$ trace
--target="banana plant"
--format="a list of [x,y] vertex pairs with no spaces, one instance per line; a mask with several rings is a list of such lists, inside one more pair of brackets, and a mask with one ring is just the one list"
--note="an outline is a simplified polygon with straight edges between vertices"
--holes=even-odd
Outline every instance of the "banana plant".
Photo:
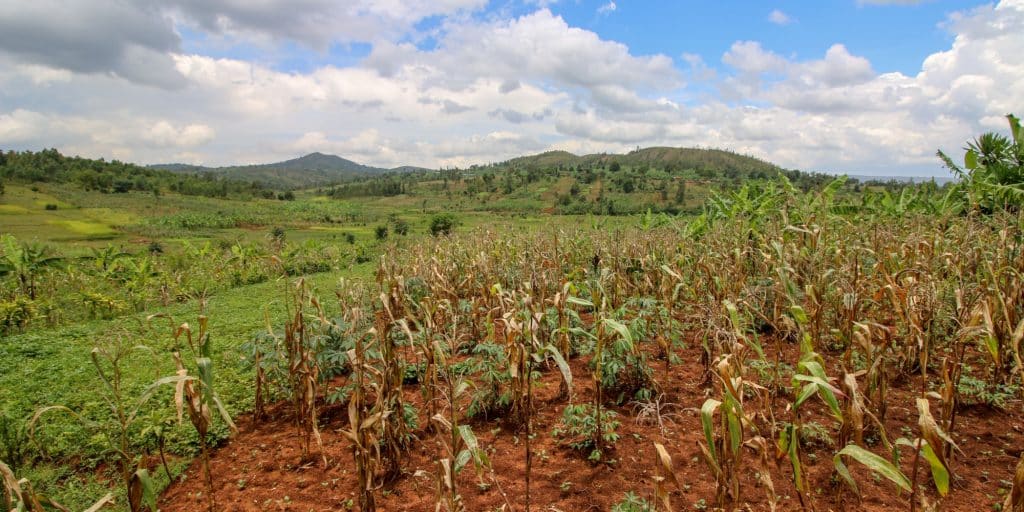
[[50,247],[36,243],[19,242],[11,235],[5,234],[0,236],[0,248],[2,252],[0,256],[0,276],[13,275],[17,278],[20,291],[28,296],[30,300],[35,300],[37,293],[37,281],[40,275],[49,269],[62,269],[65,265],[64,258],[55,254]]

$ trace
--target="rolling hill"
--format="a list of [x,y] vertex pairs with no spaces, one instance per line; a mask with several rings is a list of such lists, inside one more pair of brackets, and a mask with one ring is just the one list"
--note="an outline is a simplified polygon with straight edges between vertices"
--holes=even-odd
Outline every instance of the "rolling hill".
[[676,170],[690,169],[709,172],[720,173],[735,171],[745,174],[758,173],[773,174],[782,169],[775,164],[753,157],[723,150],[713,149],[663,147],[650,147],[623,154],[610,154],[604,153],[579,156],[565,151],[550,151],[535,155],[516,157],[498,166],[521,167],[537,166],[541,168],[563,166],[579,166],[602,167],[617,161],[621,166],[636,167],[645,166]]
[[219,167],[208,167],[183,164],[157,164],[149,167],[175,172],[188,173],[212,173],[219,176],[237,180],[261,182],[271,187],[290,189],[314,187],[334,183],[352,178],[376,175],[392,172],[405,172],[424,169],[408,166],[387,169],[363,165],[338,156],[315,152],[301,157],[285,161],[265,164]]
[[[565,151],[553,151],[518,157],[492,166],[498,168],[605,167],[616,161],[623,167],[648,167],[679,171],[688,169],[715,175],[734,173],[746,176],[754,174],[772,175],[781,170],[777,165],[753,157],[718,149],[650,147],[623,154],[592,154],[579,156]],[[298,158],[275,163],[220,167],[208,167],[183,164],[160,164],[149,167],[179,173],[200,174],[209,173],[228,179],[260,182],[267,186],[280,189],[297,189],[323,186],[357,178],[377,176],[388,173],[404,173],[429,170],[421,167],[403,166],[388,169],[364,165],[338,156],[316,152]]]

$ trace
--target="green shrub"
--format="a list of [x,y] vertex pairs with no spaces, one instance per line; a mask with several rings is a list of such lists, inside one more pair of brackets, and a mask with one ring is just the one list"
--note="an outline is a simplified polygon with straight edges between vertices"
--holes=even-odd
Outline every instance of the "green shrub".
[[449,235],[453,230],[455,223],[455,217],[447,213],[442,213],[432,217],[430,222],[429,229],[430,234],[434,236]]
[[37,306],[35,302],[22,295],[10,301],[0,302],[0,332],[6,332],[15,328],[22,329],[37,316]]

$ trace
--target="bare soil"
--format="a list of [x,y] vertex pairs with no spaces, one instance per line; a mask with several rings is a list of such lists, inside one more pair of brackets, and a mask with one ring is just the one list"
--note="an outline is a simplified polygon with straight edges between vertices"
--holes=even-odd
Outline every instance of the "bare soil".
[[[666,445],[682,488],[669,487],[674,510],[715,509],[715,481],[699,453],[703,436],[697,411],[711,391],[704,387],[699,343],[689,343],[690,348],[676,351],[683,363],[666,368],[665,361],[651,360],[666,403],[676,404],[677,415],[666,419],[664,432],[654,423],[638,422],[629,404],[611,408],[619,413],[620,437],[606,463],[588,463],[586,455],[570,450],[550,433],[559,422],[566,401],[557,399],[560,375],[553,367],[536,383],[531,498],[533,511],[607,511],[630,490],[652,502],[657,465],[654,441]],[[211,462],[218,510],[235,511],[266,510],[321,511],[355,510],[357,488],[350,443],[339,431],[346,427],[347,415],[337,406],[323,410],[321,426],[328,465],[301,461],[299,439],[288,405],[277,404],[269,409],[271,419],[257,425],[249,418],[240,418],[240,433],[213,453]],[[1024,443],[1024,412],[1018,399],[1001,411],[978,406],[960,411],[953,436],[963,453],[953,456],[954,483],[949,496],[938,501],[924,460],[916,477],[928,497],[945,510],[988,510],[1002,501]],[[459,490],[468,511],[525,510],[525,447],[523,434],[505,426],[499,420],[472,424],[482,446],[488,450],[493,471],[479,478],[469,466],[458,477]],[[908,496],[886,480],[876,477],[853,461],[848,463],[863,492],[859,499],[834,474],[832,456],[838,449],[826,440],[805,446],[816,510],[878,510],[909,509]],[[437,447],[432,434],[421,430],[399,478],[376,493],[379,510],[434,511],[437,493],[435,480]],[[920,377],[906,379],[890,387],[886,423],[890,439],[917,435],[917,412],[913,402],[920,388]],[[162,511],[193,511],[205,508],[206,498],[200,463],[196,460],[181,478],[165,491],[159,504]],[[769,465],[780,511],[801,509],[787,457],[771,455]],[[770,510],[767,494],[753,473],[758,461],[752,451],[745,452],[741,509]],[[586,357],[570,361],[575,380],[573,401],[579,403],[593,397]],[[817,401],[805,421],[819,422],[833,436],[835,423]],[[770,406],[779,422],[789,420],[784,398]],[[418,386],[407,386],[405,397],[423,411]],[[797,347],[776,340],[777,348],[791,361],[796,359]],[[762,415],[770,408],[751,398],[745,407]],[[903,450],[903,471],[910,476],[913,453]],[[933,400],[932,411],[939,411],[938,402]]]

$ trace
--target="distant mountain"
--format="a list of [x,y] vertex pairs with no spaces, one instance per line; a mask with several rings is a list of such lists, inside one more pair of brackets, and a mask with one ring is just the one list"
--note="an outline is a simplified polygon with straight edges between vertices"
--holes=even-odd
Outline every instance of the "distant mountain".
[[265,164],[221,167],[208,167],[183,164],[157,164],[149,167],[181,173],[210,173],[220,176],[243,181],[257,181],[276,188],[305,188],[326,185],[352,178],[376,175],[392,172],[409,172],[424,169],[416,167],[405,166],[388,169],[363,165],[337,156],[315,152],[301,157],[281,162]]
[[500,165],[514,167],[538,166],[542,168],[560,166],[606,166],[617,161],[621,166],[636,167],[646,165],[658,168],[680,170],[690,169],[718,173],[733,171],[749,174],[758,172],[773,174],[781,170],[779,166],[760,159],[723,150],[712,149],[663,147],[650,147],[623,154],[592,154],[580,156],[564,151],[552,151],[512,159]]

